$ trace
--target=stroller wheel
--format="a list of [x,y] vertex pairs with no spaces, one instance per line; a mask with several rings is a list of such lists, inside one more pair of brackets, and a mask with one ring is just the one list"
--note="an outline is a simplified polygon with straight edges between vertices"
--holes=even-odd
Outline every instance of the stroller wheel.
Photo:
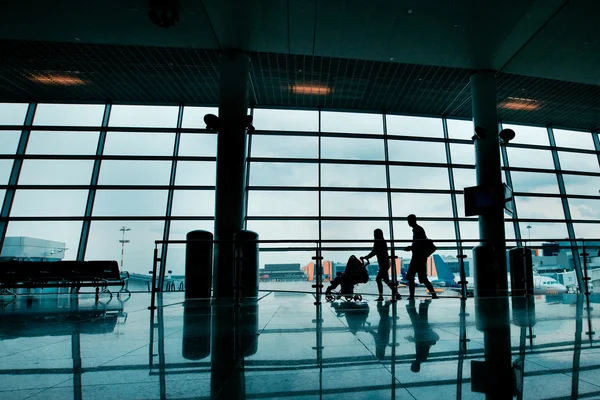
[[349,302],[353,300],[353,297],[351,296],[344,296],[344,300],[348,302]]
[[334,296],[330,294],[326,294],[325,297],[326,301],[331,302],[335,301],[334,300]]
[[354,296],[354,300],[357,301],[362,301],[362,296],[357,294],[357,295]]

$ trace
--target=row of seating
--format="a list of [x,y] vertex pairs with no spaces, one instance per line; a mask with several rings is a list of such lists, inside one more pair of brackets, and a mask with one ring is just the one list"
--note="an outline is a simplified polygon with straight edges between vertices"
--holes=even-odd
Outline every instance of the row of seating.
[[128,272],[120,272],[117,261],[59,261],[53,262],[31,261],[7,261],[0,263],[0,290],[15,295],[10,289],[29,288],[68,287],[78,290],[82,287],[95,287],[97,296],[101,293],[108,293],[112,298],[112,293],[107,287],[112,286],[121,286],[118,294],[129,291],[126,286],[129,278]]

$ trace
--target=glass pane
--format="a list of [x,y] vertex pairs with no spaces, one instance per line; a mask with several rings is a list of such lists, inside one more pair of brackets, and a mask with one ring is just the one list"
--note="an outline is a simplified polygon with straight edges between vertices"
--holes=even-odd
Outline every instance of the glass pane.
[[[479,235],[479,225],[477,221],[460,221],[461,240],[465,241],[463,247],[469,250],[467,255],[472,258],[472,252],[470,251],[474,246],[479,245],[480,236]],[[505,221],[505,237],[507,241],[506,246],[510,248],[515,246],[515,237],[514,224],[509,221]]]
[[174,192],[172,214],[174,216],[214,216],[215,210],[215,190],[175,190]]
[[88,185],[90,184],[94,161],[92,160],[24,160],[19,180],[19,185]]
[[124,226],[130,230],[125,233],[125,239],[130,241],[124,245],[122,270],[132,273],[147,274],[153,269],[153,258],[154,240],[162,240],[164,221],[92,221],[86,253],[86,260],[116,260],[121,263],[122,244],[119,242],[124,234],[119,230]]
[[8,184],[13,165],[13,160],[10,160],[0,159],[0,185],[4,185]]
[[417,162],[447,163],[445,147],[444,143],[426,142],[395,140],[388,140],[389,161]]
[[95,155],[97,150],[99,134],[98,132],[64,132],[42,131],[32,131],[27,145],[26,154],[44,154],[61,155],[65,154],[72,155]]
[[87,190],[17,190],[11,212],[11,217],[28,216],[82,216],[84,215],[88,192]]
[[179,149],[179,156],[213,157],[216,157],[217,141],[217,134],[202,134],[198,133],[196,134],[181,134]]
[[542,239],[550,239],[563,240],[568,238],[568,235],[566,223],[532,223],[520,222],[519,226],[522,238],[527,239],[531,238],[531,240]]
[[462,169],[454,168],[453,171],[454,182],[456,190],[462,190],[466,187],[471,187],[477,185],[476,178],[476,173],[475,169]]
[[104,150],[104,155],[144,155],[173,156],[174,134],[170,133],[150,133],[116,132],[108,132]]
[[[7,238],[20,236],[50,241],[45,244],[43,249],[25,246],[17,251],[22,257],[45,258],[72,260],[76,259],[81,231],[82,221],[11,221],[8,225]],[[7,250],[5,246],[3,253],[3,257]]]
[[502,129],[511,129],[515,131],[516,136],[510,143],[530,144],[549,146],[549,141],[547,129],[544,127],[540,127],[526,126],[506,124],[502,124]]
[[[458,215],[459,218],[468,218],[472,219],[477,220],[477,216],[472,216],[466,217],[465,213],[464,196],[463,194],[456,194],[457,207]],[[462,189],[463,188],[459,189],[462,190]]]
[[111,111],[109,122],[109,126],[124,127],[166,127],[173,128],[177,127],[178,111],[178,106],[152,106],[130,105],[113,105]]
[[555,173],[535,173],[512,171],[511,174],[513,189],[513,191],[518,192],[541,193],[559,194],[558,181]]
[[325,187],[350,187],[386,188],[386,175],[385,166],[381,165],[360,165],[338,164],[322,164],[321,169],[321,184]]
[[182,124],[182,128],[194,128],[205,129],[206,125],[204,121],[204,116],[207,114],[211,114],[218,115],[218,107],[199,107],[185,106],[184,108]]
[[96,194],[93,212],[93,216],[164,216],[166,212],[167,190],[98,190]]
[[390,135],[415,136],[430,137],[443,137],[443,128],[441,119],[437,118],[431,118],[415,117],[396,115],[386,115],[387,134]]
[[168,185],[170,180],[171,165],[171,161],[122,160],[104,160],[101,165],[98,184],[103,185]]
[[319,126],[319,118],[318,111],[293,110],[273,109],[255,109],[253,116],[253,126],[258,130],[295,131],[318,132]]
[[6,131],[0,130],[0,154],[16,154],[17,149],[20,138],[21,132],[19,131]]
[[538,168],[554,170],[554,163],[551,151],[547,150],[526,149],[524,148],[507,147],[508,160],[510,167],[519,167]]
[[353,133],[382,134],[383,132],[383,119],[381,114],[353,113],[331,112],[321,112],[321,132]]
[[[580,224],[574,224],[574,228],[575,234],[577,238],[590,239],[596,239],[600,237],[600,224],[597,223],[593,224],[584,224],[578,223]],[[594,255],[594,251],[586,251],[593,256],[600,256],[600,249],[596,249],[597,251]],[[592,246],[596,246],[594,243]]]
[[96,105],[82,104],[38,104],[35,113],[33,124],[36,125],[61,126],[101,126],[105,105],[100,104]]
[[563,178],[565,183],[566,193],[574,195],[598,195],[600,186],[600,176],[586,176],[563,174]]
[[0,125],[23,125],[25,121],[25,118],[28,107],[28,103],[0,103]]
[[318,203],[318,192],[286,191],[264,191],[248,190],[248,216],[319,216]]
[[3,204],[4,199],[6,192],[6,190],[2,189],[0,189],[0,204]]
[[574,148],[579,149],[595,150],[592,135],[590,132],[573,131],[558,129],[553,129],[556,145],[558,147]]
[[180,185],[215,186],[216,180],[216,162],[178,161],[177,164],[175,184]]
[[420,217],[442,217],[453,218],[451,199],[450,194],[430,194],[408,193],[392,193],[392,208],[394,217],[405,217],[409,214],[414,214]]
[[[185,240],[188,232],[195,230],[204,230],[212,233],[214,230],[214,221],[204,221],[206,220],[190,221],[172,221],[170,227],[169,240]],[[173,275],[185,275],[185,254],[186,244],[169,244],[167,256],[166,269],[168,271],[172,271]]]
[[515,205],[519,218],[546,219],[563,219],[565,218],[561,200],[557,198],[529,197],[515,196]]
[[[372,247],[373,243],[373,231],[376,229],[382,229],[385,240],[390,240],[389,223],[387,220],[372,221],[326,221],[322,221],[322,240],[338,240],[342,242],[325,244],[322,246],[329,247]],[[364,242],[358,243],[347,243],[342,241],[344,240],[364,240]]]
[[278,163],[252,162],[250,165],[250,170],[249,185],[254,186],[318,186],[318,164],[294,163]]
[[[571,213],[572,219],[593,220],[600,221],[600,200],[584,199],[580,199],[568,198],[569,209]],[[600,239],[600,230],[597,235]]]
[[473,145],[459,144],[451,143],[450,148],[452,163],[455,164],[462,164],[475,165],[475,150]]
[[388,217],[387,193],[354,192],[330,192],[324,191],[322,194],[322,216],[351,216],[380,217]]
[[[247,229],[257,232],[260,240],[318,240],[319,236],[319,225],[318,221],[289,221],[284,220],[280,221],[263,221],[249,220],[247,224]],[[304,247],[313,246],[315,243],[261,243],[260,247],[270,248],[277,247]]]
[[406,188],[429,189],[444,189],[449,190],[449,177],[447,168],[423,167],[390,166],[390,179],[392,188]]
[[593,154],[588,154],[568,152],[559,151],[558,153],[560,164],[562,170],[578,171],[589,172],[600,172],[600,169],[598,160],[597,155]]
[[318,137],[291,136],[269,135],[256,134],[252,134],[251,153],[251,157],[267,157],[290,158],[318,158]]
[[474,126],[472,120],[463,120],[447,119],[448,138],[457,139],[471,140],[474,135]]
[[[439,221],[418,221],[418,224],[422,226],[426,233],[427,237],[433,240],[455,240],[456,238],[454,223],[446,221],[441,222]],[[394,233],[396,241],[400,240],[404,241],[402,245],[397,245],[397,247],[402,247],[411,241],[413,236],[412,229],[407,223],[406,221],[394,221]],[[435,244],[438,247],[443,247],[456,246],[455,242],[440,242]],[[456,254],[456,250],[454,252],[450,254]],[[408,252],[403,254],[408,255]]]
[[384,146],[384,141],[379,138],[373,139],[365,139],[322,137],[321,142],[321,157],[324,159],[337,159],[360,160],[377,160],[382,161],[385,159]]

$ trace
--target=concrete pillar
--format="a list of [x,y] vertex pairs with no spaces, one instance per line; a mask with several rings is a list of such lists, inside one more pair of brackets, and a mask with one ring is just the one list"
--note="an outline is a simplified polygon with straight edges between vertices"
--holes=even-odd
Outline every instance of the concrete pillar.
[[[471,78],[471,86],[473,117],[475,129],[482,132],[479,138],[474,140],[476,164],[476,174],[477,184],[492,187],[498,187],[502,185],[496,101],[495,79],[493,71],[484,71],[474,74]],[[505,250],[506,251],[504,221],[504,211],[502,207],[498,207],[479,216],[479,229],[481,245],[474,249],[474,258],[475,296],[487,296],[507,295],[507,272]]]
[[249,58],[241,51],[227,50],[222,53],[220,84],[219,118],[220,122],[217,145],[217,163],[215,205],[215,240],[224,242],[215,244],[215,257],[213,277],[213,294],[215,298],[233,298],[233,271],[234,261],[233,242],[234,234],[243,228],[243,224],[245,217],[244,198],[245,194],[246,156],[247,137],[244,118],[247,114],[248,106],[248,88]]

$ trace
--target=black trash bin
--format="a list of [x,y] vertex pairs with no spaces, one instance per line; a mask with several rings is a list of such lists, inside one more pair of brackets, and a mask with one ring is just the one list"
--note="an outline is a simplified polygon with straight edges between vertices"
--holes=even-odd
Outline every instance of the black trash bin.
[[259,247],[258,243],[259,235],[255,232],[247,230],[243,230],[236,233],[234,237],[236,257],[239,257],[236,264],[237,269],[236,274],[239,280],[238,283],[241,287],[241,297],[258,297],[259,270]]
[[186,240],[191,241],[186,244],[185,273],[185,298],[190,299],[211,298],[213,251],[213,236],[211,232],[200,230],[190,231],[186,236]]

